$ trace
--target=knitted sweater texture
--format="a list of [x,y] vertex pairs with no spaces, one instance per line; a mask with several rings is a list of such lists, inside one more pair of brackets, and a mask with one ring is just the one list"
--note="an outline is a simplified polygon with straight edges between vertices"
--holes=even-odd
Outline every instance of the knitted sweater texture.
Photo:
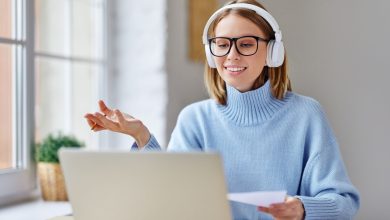
[[[227,85],[227,105],[221,105],[210,99],[192,104],[184,108],[181,112],[167,148],[168,151],[208,151],[219,152],[222,156],[227,185],[229,192],[244,192],[268,190],[287,190],[288,195],[295,196],[301,200],[305,209],[305,219],[352,219],[359,206],[359,196],[357,191],[350,181],[342,159],[337,141],[322,108],[318,102],[312,99],[289,91],[283,100],[275,99],[272,95],[269,81],[258,89],[243,93]],[[237,220],[272,219],[270,215],[257,211],[256,207],[231,201],[232,216]],[[149,150],[157,150],[162,149],[153,134],[144,149]],[[137,148],[135,143],[132,148]]]

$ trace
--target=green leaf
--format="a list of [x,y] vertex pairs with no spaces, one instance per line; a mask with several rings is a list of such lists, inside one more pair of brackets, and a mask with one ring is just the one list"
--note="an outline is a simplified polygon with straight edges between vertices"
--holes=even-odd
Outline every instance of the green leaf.
[[58,154],[58,150],[63,147],[68,148],[80,148],[84,146],[84,145],[85,144],[78,140],[72,135],[63,135],[59,133],[55,136],[51,134],[46,137],[42,142],[43,143],[37,143],[35,146],[35,158],[36,162],[40,162],[59,163]]

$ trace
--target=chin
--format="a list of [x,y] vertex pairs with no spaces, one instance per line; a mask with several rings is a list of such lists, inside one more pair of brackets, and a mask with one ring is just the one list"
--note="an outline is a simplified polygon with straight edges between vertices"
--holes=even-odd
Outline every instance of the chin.
[[233,78],[223,78],[223,79],[226,83],[228,85],[232,87],[241,92],[245,92],[250,91],[253,87],[254,82],[246,83]]

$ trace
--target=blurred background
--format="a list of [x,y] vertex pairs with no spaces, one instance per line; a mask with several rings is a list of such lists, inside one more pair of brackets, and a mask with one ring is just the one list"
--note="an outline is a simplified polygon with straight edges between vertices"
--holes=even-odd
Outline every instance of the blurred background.
[[[28,146],[53,132],[72,134],[86,143],[89,149],[129,149],[133,141],[129,136],[105,132],[95,133],[90,131],[83,117],[84,113],[98,111],[97,101],[102,98],[111,107],[120,109],[142,120],[163,146],[167,144],[181,109],[192,102],[209,98],[203,84],[204,61],[201,34],[205,21],[214,10],[226,1],[212,0],[42,0],[0,0],[0,194],[0,204],[7,204],[7,198],[15,194],[22,195],[36,188],[36,180]],[[390,20],[390,2],[385,0],[303,1],[262,0],[265,6],[277,20],[281,28],[289,62],[289,71],[294,92],[318,99],[325,110],[340,144],[342,155],[352,181],[361,192],[361,208],[356,219],[390,219],[390,213],[386,211],[390,191],[388,187],[390,160],[389,128],[390,120],[390,100],[387,96],[390,79],[388,67],[390,44],[390,29],[385,23]]]

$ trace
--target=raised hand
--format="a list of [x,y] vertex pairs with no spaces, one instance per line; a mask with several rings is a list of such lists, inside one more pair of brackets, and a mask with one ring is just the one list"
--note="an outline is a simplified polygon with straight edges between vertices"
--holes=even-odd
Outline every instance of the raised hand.
[[101,112],[97,112],[93,114],[92,113],[88,113],[84,116],[87,120],[87,122],[93,131],[97,131],[108,130],[125,134],[132,136],[136,140],[138,147],[143,147],[148,141],[150,137],[150,134],[148,130],[143,124],[140,120],[135,118],[130,115],[123,113],[117,109],[114,110],[107,107],[104,101],[100,100],[98,103]]

